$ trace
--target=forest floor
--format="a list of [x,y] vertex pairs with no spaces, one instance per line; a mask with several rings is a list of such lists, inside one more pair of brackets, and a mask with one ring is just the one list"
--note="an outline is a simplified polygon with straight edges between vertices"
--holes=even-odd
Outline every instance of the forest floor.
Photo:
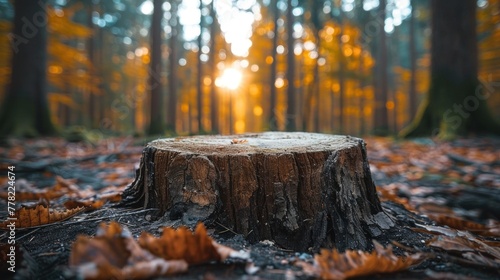
[[[399,141],[393,138],[365,138],[372,174],[385,212],[392,217],[397,225],[376,240],[386,247],[393,242],[395,256],[406,254],[423,254],[426,259],[406,270],[387,274],[372,274],[366,270],[369,279],[500,279],[500,138],[476,138],[460,139],[450,142],[437,142],[427,138]],[[16,254],[16,279],[76,279],[74,271],[67,266],[73,243],[78,235],[94,236],[101,222],[116,221],[128,228],[135,238],[144,230],[158,236],[163,220],[152,221],[152,210],[119,208],[113,203],[126,186],[132,182],[146,141],[129,137],[102,140],[99,144],[84,142],[70,143],[62,139],[9,140],[0,150],[0,216],[0,221],[7,219],[7,194],[9,166],[14,166],[16,193],[16,207],[42,204],[54,209],[73,208],[72,204],[91,206],[65,220],[30,228],[15,230],[16,240],[21,249]],[[242,236],[222,227],[208,228],[208,233],[219,243],[235,249],[249,252],[251,261],[230,258],[223,262],[190,266],[187,272],[170,277],[170,279],[308,279],[317,277],[302,268],[314,263],[314,252],[295,252],[283,249],[268,241],[250,244]],[[0,231],[0,245],[2,249],[0,271],[3,280],[7,275],[6,247],[2,245],[8,241],[9,231]]]

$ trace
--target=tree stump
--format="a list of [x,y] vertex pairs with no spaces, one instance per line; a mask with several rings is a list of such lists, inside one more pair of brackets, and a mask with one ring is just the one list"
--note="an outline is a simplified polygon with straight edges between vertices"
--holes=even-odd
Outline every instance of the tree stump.
[[372,239],[394,224],[382,210],[371,176],[364,141],[353,137],[310,133],[266,132],[267,133],[226,136],[201,136],[160,139],[149,143],[143,152],[140,167],[137,171],[135,181],[125,190],[123,204],[155,208],[172,220],[181,219],[185,223],[203,221],[207,223],[216,222],[244,235],[249,241],[270,240],[285,248],[304,251],[310,249],[315,250],[321,247],[344,249],[368,249]]

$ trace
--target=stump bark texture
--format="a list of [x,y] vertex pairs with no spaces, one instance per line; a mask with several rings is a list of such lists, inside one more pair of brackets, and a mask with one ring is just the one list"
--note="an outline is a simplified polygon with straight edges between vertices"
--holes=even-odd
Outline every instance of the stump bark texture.
[[128,205],[140,205],[147,208],[157,208],[171,220],[182,219],[183,223],[191,224],[201,220],[209,224],[215,222],[244,235],[249,241],[270,240],[285,248],[304,251],[310,249],[315,250],[321,247],[344,249],[368,249],[372,239],[394,224],[382,210],[371,176],[364,141],[355,137],[307,133],[266,132],[268,133],[227,136],[201,136],[161,139],[150,142],[144,150],[140,165],[134,182],[125,190],[123,204]]

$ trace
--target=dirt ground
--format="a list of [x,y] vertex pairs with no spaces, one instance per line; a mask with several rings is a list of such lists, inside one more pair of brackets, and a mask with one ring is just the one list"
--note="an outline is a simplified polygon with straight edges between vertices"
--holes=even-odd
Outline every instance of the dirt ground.
[[[384,210],[394,219],[396,226],[386,232],[377,240],[384,246],[395,241],[416,252],[428,252],[433,256],[406,271],[380,275],[369,275],[367,279],[500,279],[500,266],[493,267],[463,260],[459,254],[425,245],[434,235],[411,230],[418,225],[432,225],[437,223],[424,215],[429,203],[450,208],[461,217],[482,224],[500,219],[500,139],[487,138],[475,139],[462,139],[449,143],[438,143],[428,139],[400,142],[389,139],[367,138],[368,152],[373,177],[378,188],[387,190],[409,205],[396,204],[395,199],[381,197]],[[12,141],[0,149],[2,184],[5,185],[6,165],[16,165],[16,178],[26,180],[41,189],[55,184],[55,175],[75,179],[77,186],[89,186],[97,190],[110,185],[123,186],[131,182],[135,174],[144,141],[121,137],[98,145],[87,143],[67,143],[61,139],[39,139],[26,142]],[[16,242],[21,245],[21,262],[16,265],[16,274],[8,273],[4,262],[0,264],[2,279],[79,279],[67,265],[73,242],[79,234],[94,236],[99,223],[115,220],[128,227],[135,238],[144,230],[157,235],[160,227],[171,224],[163,219],[151,220],[154,210],[120,208],[107,203],[102,209],[80,214],[66,221],[34,229],[16,231]],[[222,263],[213,263],[190,267],[187,273],[175,276],[168,279],[310,279],[296,263],[300,261],[313,263],[315,252],[295,252],[280,248],[267,241],[250,244],[243,237],[216,225],[208,230],[216,241],[233,248],[250,252],[252,263],[231,258]],[[5,220],[7,206],[5,200],[0,200],[0,219]],[[0,232],[0,243],[6,243],[7,233]],[[486,237],[488,241],[499,242],[500,237]],[[403,254],[405,250],[395,247],[395,254]],[[405,209],[411,206],[417,210],[412,212]],[[259,270],[251,273],[250,265]]]

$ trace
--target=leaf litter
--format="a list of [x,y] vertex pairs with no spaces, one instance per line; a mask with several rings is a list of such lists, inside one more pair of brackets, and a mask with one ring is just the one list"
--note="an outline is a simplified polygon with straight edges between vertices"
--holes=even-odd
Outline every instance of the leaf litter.
[[[68,143],[60,139],[46,139],[28,140],[24,143],[12,141],[9,148],[0,147],[0,156],[7,159],[0,167],[4,169],[11,164],[18,165],[17,186],[18,212],[27,217],[24,230],[19,231],[19,241],[24,263],[34,259],[37,265],[25,265],[25,271],[38,266],[39,271],[30,271],[31,275],[40,275],[48,279],[58,279],[64,274],[69,263],[93,279],[105,266],[105,278],[132,275],[145,279],[156,276],[186,271],[174,279],[188,279],[202,275],[206,278],[224,275],[235,278],[245,274],[253,274],[266,279],[284,279],[280,277],[337,279],[407,270],[399,273],[385,274],[384,278],[395,279],[403,275],[436,279],[440,276],[467,279],[465,275],[475,278],[490,278],[498,272],[499,224],[500,210],[497,205],[500,200],[500,140],[495,138],[461,139],[452,142],[440,143],[427,139],[400,142],[384,138],[368,138],[368,155],[374,179],[385,210],[397,220],[398,228],[387,233],[381,242],[400,244],[397,248],[384,247],[375,241],[372,252],[323,250],[318,255],[313,252],[290,252],[276,247],[272,242],[251,244],[224,228],[206,229],[199,226],[193,232],[187,228],[155,227],[148,211],[121,210],[112,206],[121,199],[120,195],[126,185],[132,181],[145,142],[133,141],[129,138],[104,139],[101,143]],[[179,236],[196,239],[197,245],[179,246]],[[50,218],[50,213],[75,213],[59,215],[60,220]],[[85,257],[85,253],[100,254],[100,259]],[[102,224],[96,232],[97,222],[109,221],[110,225]],[[232,257],[241,256],[241,248],[245,253],[239,262]],[[0,197],[6,197],[6,189],[1,188]],[[6,178],[0,177],[0,184],[5,186]],[[250,253],[252,261],[246,259]],[[82,234],[75,240],[76,233]],[[5,241],[5,233],[0,241]]]

